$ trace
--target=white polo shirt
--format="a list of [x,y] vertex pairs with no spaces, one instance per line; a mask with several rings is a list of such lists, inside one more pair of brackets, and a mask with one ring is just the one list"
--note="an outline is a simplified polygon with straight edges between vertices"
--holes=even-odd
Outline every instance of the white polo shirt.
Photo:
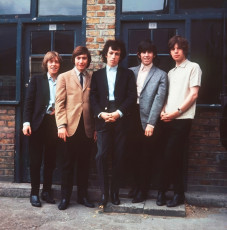
[[[167,102],[165,108],[165,112],[170,113],[174,112],[182,105],[186,98],[189,94],[190,88],[196,86],[200,86],[201,84],[201,78],[202,72],[198,64],[190,61],[187,58],[185,61],[178,66],[169,71],[168,75],[169,87]],[[196,101],[190,108],[181,115],[175,119],[193,119],[195,115],[196,105]]]

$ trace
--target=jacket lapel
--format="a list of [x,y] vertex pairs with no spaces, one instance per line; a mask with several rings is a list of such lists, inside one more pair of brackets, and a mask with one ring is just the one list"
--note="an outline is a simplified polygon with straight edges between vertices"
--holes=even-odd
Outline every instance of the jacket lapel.
[[73,80],[78,86],[79,87],[82,89],[82,87],[80,83],[77,75],[74,69],[72,69],[71,72],[71,76]]
[[45,102],[49,102],[50,96],[50,92],[48,78],[47,74],[44,74],[43,76],[42,85],[43,93]]
[[138,75],[141,65],[140,65],[136,67],[135,66],[134,73],[136,80],[137,82],[138,76]]
[[153,76],[156,69],[157,68],[153,65],[148,74],[144,82],[143,87],[141,91],[141,93],[144,89],[146,85],[152,77]]

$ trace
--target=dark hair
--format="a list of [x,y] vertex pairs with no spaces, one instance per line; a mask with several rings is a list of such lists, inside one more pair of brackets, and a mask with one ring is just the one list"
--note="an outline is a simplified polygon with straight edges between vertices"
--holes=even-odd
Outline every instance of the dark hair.
[[100,53],[105,64],[106,62],[107,64],[107,60],[106,56],[108,52],[110,46],[112,49],[113,50],[118,50],[122,51],[120,53],[120,60],[119,62],[125,58],[126,54],[125,44],[122,41],[118,40],[107,40],[104,46],[102,51]]
[[157,55],[157,49],[155,45],[153,44],[151,40],[143,40],[145,41],[141,41],[138,46],[137,53],[139,59],[141,60],[140,55],[142,53],[144,53],[148,51],[148,52],[152,52],[154,56],[155,59]]
[[175,48],[174,47],[177,43],[178,47],[178,48],[182,49],[185,56],[186,58],[188,54],[189,45],[188,41],[183,37],[178,35],[173,36],[170,40],[169,39],[168,46],[170,51]]
[[48,72],[47,64],[48,62],[49,61],[54,58],[57,58],[61,66],[62,59],[58,52],[54,51],[50,51],[46,53],[43,59],[42,63],[42,67],[45,72]]
[[88,59],[88,63],[86,67],[87,68],[88,68],[91,62],[91,55],[88,49],[86,48],[88,47],[81,46],[77,46],[74,50],[72,54],[72,62],[75,63],[75,58],[80,55],[84,54],[87,55]]

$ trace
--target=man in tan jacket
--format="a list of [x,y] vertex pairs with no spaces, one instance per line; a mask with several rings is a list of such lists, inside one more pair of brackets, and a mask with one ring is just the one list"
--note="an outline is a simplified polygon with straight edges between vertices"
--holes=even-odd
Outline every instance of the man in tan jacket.
[[90,203],[87,197],[88,177],[89,166],[91,149],[94,135],[94,123],[90,109],[90,105],[89,98],[91,77],[85,69],[90,65],[91,60],[91,56],[87,48],[82,46],[78,46],[73,50],[72,59],[76,66],[71,70],[61,74],[58,79],[56,93],[56,121],[58,129],[58,137],[62,139],[66,142],[66,148],[64,153],[62,166],[61,201],[58,207],[60,211],[68,208],[73,187],[74,175],[74,169],[75,161],[77,164],[77,192],[78,203],[82,204],[88,207],[94,207],[94,204]]

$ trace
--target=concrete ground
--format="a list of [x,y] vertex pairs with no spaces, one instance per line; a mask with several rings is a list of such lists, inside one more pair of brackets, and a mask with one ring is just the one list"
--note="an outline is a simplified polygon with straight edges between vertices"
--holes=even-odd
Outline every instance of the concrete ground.
[[29,202],[29,198],[5,197],[0,197],[0,230],[25,230],[29,229],[48,230],[70,230],[74,229],[79,230],[149,230],[217,230],[227,230],[227,208],[204,208],[186,205],[186,217],[163,217],[144,214],[107,213],[101,212],[96,203],[96,208],[91,209],[78,204],[75,201],[71,203],[68,209],[64,211],[59,211],[57,207],[59,200],[57,200],[57,204],[53,205],[44,203],[41,208],[32,207]]

